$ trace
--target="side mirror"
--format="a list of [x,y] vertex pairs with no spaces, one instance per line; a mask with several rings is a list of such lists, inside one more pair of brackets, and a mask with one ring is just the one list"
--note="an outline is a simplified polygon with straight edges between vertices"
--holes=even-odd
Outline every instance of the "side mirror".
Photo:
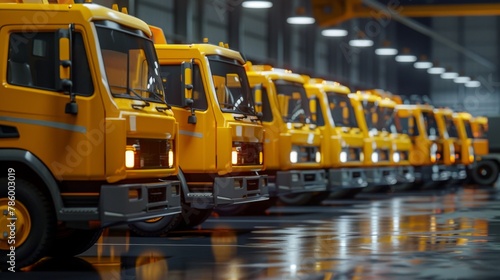
[[311,114],[311,116],[313,123],[317,123],[317,100],[316,96],[311,96],[309,100],[309,106]]
[[[182,73],[181,76],[182,81],[183,93],[181,96],[181,101],[184,107],[192,107],[193,102],[192,98],[193,94],[193,63],[191,62],[183,62],[181,66]],[[191,102],[187,101],[191,98]]]
[[255,111],[258,113],[262,114],[263,110],[262,105],[263,107],[262,96],[262,84],[259,84],[254,87],[254,97]]
[[58,69],[59,76],[59,90],[69,94],[70,100],[66,105],[65,110],[65,114],[71,114],[76,115],[78,112],[78,107],[75,99],[75,95],[72,91],[73,84],[71,79],[72,57],[72,35],[74,31],[74,25],[70,24],[68,29],[59,29],[58,32],[59,65]]

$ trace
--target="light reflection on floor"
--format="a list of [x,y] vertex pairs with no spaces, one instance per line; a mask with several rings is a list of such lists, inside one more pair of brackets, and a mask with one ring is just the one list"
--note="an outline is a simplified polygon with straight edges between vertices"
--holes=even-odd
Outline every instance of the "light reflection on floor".
[[109,228],[96,246],[77,258],[61,260],[47,258],[20,275],[25,279],[222,279],[470,279],[497,279],[500,274],[500,188],[466,186],[408,193],[374,194],[363,194],[352,200],[327,200],[322,206],[306,207],[272,207],[267,216],[229,217],[212,217],[198,229],[173,233],[169,237],[157,238],[131,237],[125,227]]

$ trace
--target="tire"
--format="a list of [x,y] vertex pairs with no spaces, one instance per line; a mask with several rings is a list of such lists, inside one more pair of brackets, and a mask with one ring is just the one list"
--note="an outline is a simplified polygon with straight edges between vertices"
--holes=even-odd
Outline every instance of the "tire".
[[315,193],[313,192],[304,192],[306,193],[301,193],[284,195],[279,197],[279,200],[286,205],[295,206],[300,206],[307,205],[313,200]]
[[63,226],[59,226],[58,230],[56,234],[56,240],[53,245],[48,255],[52,257],[72,257],[80,254],[86,251],[94,245],[100,237],[103,231],[101,228],[97,229],[90,229],[86,230],[82,229],[68,229]]
[[195,227],[201,224],[207,220],[211,215],[213,211],[213,209],[202,209],[194,208],[190,207],[190,205],[186,203],[182,203],[182,216],[181,221],[178,226],[179,229],[187,229]]
[[474,169],[471,173],[471,176],[474,182],[480,185],[493,185],[497,181],[499,174],[499,168],[497,163],[493,161],[489,160],[483,160],[479,161]]
[[178,214],[170,215],[152,219],[138,222],[132,223],[128,225],[130,230],[134,233],[139,236],[146,237],[152,237],[165,236],[169,232],[177,228],[180,224],[182,220],[182,214]]
[[[16,223],[15,244],[15,270],[31,265],[47,255],[54,241],[56,229],[56,215],[50,199],[39,189],[29,182],[19,178],[15,180],[15,211],[17,219]],[[0,216],[0,223],[2,226],[1,234],[8,231],[7,224],[11,222],[6,219],[10,216],[7,202],[11,201],[8,198],[8,179],[4,177],[0,179]],[[2,241],[0,244],[0,269],[4,270],[12,267],[6,262],[9,260],[7,254],[10,253],[10,246],[14,245]]]

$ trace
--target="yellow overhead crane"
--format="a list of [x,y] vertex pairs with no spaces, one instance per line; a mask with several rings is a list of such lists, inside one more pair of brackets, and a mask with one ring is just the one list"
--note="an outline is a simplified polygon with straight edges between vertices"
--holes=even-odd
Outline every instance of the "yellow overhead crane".
[[386,17],[392,13],[396,13],[402,16],[411,17],[426,17],[449,16],[496,16],[500,15],[500,3],[455,4],[440,4],[418,5],[403,5],[398,1],[390,1],[385,5],[386,10],[378,11],[368,6],[369,2],[373,2],[373,0],[311,0],[312,11],[317,23],[322,27],[333,26],[350,19],[355,18],[371,18]]

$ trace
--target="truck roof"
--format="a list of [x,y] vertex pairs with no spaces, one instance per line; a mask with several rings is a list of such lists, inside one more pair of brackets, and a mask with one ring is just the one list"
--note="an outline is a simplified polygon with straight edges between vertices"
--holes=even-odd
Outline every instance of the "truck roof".
[[209,44],[200,44],[155,44],[155,48],[158,50],[188,50],[192,51],[197,52],[202,56],[217,55],[237,60],[240,63],[244,65],[245,61],[240,53],[240,52],[223,47],[217,45]]

